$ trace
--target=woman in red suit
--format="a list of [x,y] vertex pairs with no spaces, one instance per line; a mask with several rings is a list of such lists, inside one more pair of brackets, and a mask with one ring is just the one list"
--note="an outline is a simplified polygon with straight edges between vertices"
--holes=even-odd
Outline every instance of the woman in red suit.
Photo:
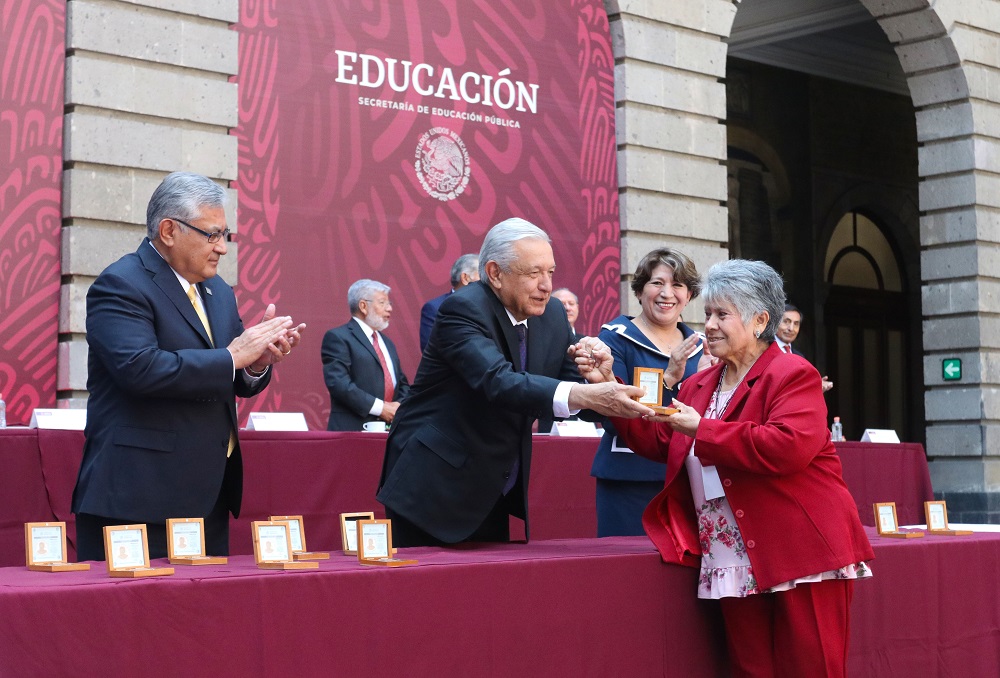
[[[647,420],[613,418],[613,423],[632,451],[667,464],[666,487],[644,511],[643,526],[666,562],[700,567],[698,597],[721,600],[733,676],[844,676],[849,635],[849,610],[855,579],[872,576],[866,562],[874,556],[841,473],[841,465],[829,437],[820,375],[804,358],[780,352],[772,343],[785,301],[781,277],[763,262],[731,260],[711,267],[703,285],[707,347],[720,363],[687,379],[673,403],[676,413]],[[610,380],[613,361],[597,339],[577,351],[582,373],[591,381]]]

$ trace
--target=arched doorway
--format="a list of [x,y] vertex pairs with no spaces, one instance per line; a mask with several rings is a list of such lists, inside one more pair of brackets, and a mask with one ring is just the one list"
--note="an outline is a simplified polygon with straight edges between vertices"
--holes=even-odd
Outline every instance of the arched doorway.
[[800,4],[787,0],[744,0],[738,7],[731,36],[726,75],[730,236],[731,255],[765,260],[783,275],[789,300],[803,311],[803,326],[795,345],[836,385],[826,396],[830,416],[841,415],[847,438],[857,440],[866,428],[894,428],[904,440],[923,441],[920,249],[918,142],[914,107],[899,60],[880,25],[859,1],[837,0],[838,23],[825,23],[821,11],[799,17]]
[[836,225],[826,250],[823,275],[829,291],[824,307],[827,353],[827,372],[836,386],[828,395],[830,414],[840,416],[847,439],[859,440],[865,428],[893,429],[905,440],[915,435],[910,408],[906,407],[906,395],[912,388],[908,359],[911,349],[908,330],[909,318],[904,277],[897,257],[884,231],[875,220],[856,210],[843,215]]

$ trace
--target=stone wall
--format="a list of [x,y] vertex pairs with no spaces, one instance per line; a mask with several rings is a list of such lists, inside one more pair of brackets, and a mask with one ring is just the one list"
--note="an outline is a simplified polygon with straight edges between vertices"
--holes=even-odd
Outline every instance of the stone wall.
[[[229,27],[238,20],[238,0],[70,0],[67,5],[67,39],[64,147],[62,258],[58,399],[75,408],[85,403],[87,351],[85,336],[85,294],[91,282],[108,264],[137,247],[145,233],[145,209],[149,196],[166,172],[188,169],[211,177],[226,185],[237,176],[237,140],[228,133],[237,123],[237,85],[229,80],[237,73],[238,34]],[[219,271],[227,280],[236,280],[236,246],[234,242]],[[227,220],[236,229],[234,191]]]
[[[669,244],[686,252],[702,269],[727,258],[728,231],[726,162],[725,93],[726,46],[722,39],[727,35],[737,8],[726,0],[702,2],[663,2],[659,0],[606,0],[616,61],[615,82],[623,278],[621,292],[625,312],[638,313],[638,302],[627,285],[638,262],[649,250]],[[688,313],[685,320],[700,323],[700,315]]]

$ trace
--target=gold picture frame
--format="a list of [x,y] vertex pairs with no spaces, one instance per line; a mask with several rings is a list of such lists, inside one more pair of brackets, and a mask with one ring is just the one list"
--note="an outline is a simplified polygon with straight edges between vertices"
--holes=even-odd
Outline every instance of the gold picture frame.
[[367,512],[349,512],[340,514],[340,522],[342,542],[342,547],[344,555],[357,555],[357,522],[361,520],[375,520],[374,512],[369,511]]
[[392,545],[391,520],[387,519],[357,520],[357,552],[359,563],[369,565],[395,567],[418,563],[415,559],[402,559],[393,557],[396,552]]
[[910,531],[900,532],[899,528],[895,503],[893,502],[874,503],[875,524],[879,536],[893,538],[914,538],[923,537],[923,532],[917,531]]
[[195,565],[228,564],[228,558],[221,556],[210,556],[206,555],[204,518],[177,518],[167,519],[166,525],[168,560],[173,565]]
[[663,406],[662,400],[663,396],[663,380],[664,370],[657,368],[635,367],[633,375],[633,385],[645,390],[645,395],[634,398],[639,403],[647,406],[659,415],[669,415],[678,412],[676,408]]
[[270,521],[284,521],[289,523],[292,552],[292,560],[320,560],[329,559],[330,556],[328,552],[312,552],[307,549],[303,515],[287,515],[285,516],[270,516]]
[[47,572],[81,571],[90,569],[90,563],[73,563],[67,562],[67,548],[66,523],[61,522],[34,522],[25,524],[25,546],[26,566],[29,570]]
[[964,536],[973,534],[974,532],[970,530],[955,530],[951,529],[948,521],[946,502],[942,500],[936,501],[925,501],[924,505],[927,530],[929,534],[941,536]]
[[314,561],[294,561],[292,556],[291,529],[288,521],[253,521],[251,525],[255,560],[258,568],[287,570],[302,569],[317,569],[319,564]]
[[109,576],[114,577],[132,578],[173,575],[175,570],[170,567],[151,567],[148,552],[147,528],[145,524],[133,524],[131,525],[111,525],[103,527],[106,564]]

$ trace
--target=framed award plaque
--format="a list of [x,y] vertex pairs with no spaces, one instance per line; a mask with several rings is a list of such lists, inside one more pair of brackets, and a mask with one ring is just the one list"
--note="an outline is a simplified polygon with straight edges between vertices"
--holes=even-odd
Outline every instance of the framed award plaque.
[[928,533],[934,535],[961,536],[974,534],[972,530],[953,530],[948,523],[946,501],[925,501],[924,506]]
[[255,559],[258,567],[262,569],[279,569],[283,570],[302,569],[314,569],[318,567],[318,563],[311,561],[294,561],[292,555],[291,529],[288,521],[253,521],[251,525]]
[[205,550],[204,518],[183,518],[181,519],[167,519],[166,524],[168,555],[169,562],[174,565],[192,565],[227,564],[228,558],[219,556],[207,556]]
[[307,550],[303,517],[300,515],[290,515],[288,516],[271,516],[270,521],[284,521],[289,523],[293,560],[318,560],[329,559],[329,552],[311,552]]
[[361,520],[374,520],[374,512],[363,512],[341,513],[340,517],[343,554],[347,555],[357,555],[357,522]]
[[27,568],[34,571],[55,572],[89,570],[91,566],[87,563],[69,563],[66,559],[66,526],[64,522],[25,523],[25,542],[26,564]]
[[894,538],[911,538],[924,537],[923,532],[917,531],[900,531],[898,525],[896,509],[894,502],[874,503],[875,518],[878,536]]
[[663,370],[658,368],[635,367],[634,372],[633,385],[643,389],[646,394],[636,398],[637,402],[652,408],[658,415],[669,415],[678,412],[677,408],[663,406],[662,400],[663,394]]
[[396,558],[392,555],[396,552],[392,547],[391,520],[374,520],[357,520],[357,536],[358,560],[362,564],[394,567],[415,564],[417,560]]
[[168,567],[151,567],[148,554],[148,542],[145,524],[104,526],[104,534],[106,562],[109,576],[131,578],[172,575],[175,569]]

